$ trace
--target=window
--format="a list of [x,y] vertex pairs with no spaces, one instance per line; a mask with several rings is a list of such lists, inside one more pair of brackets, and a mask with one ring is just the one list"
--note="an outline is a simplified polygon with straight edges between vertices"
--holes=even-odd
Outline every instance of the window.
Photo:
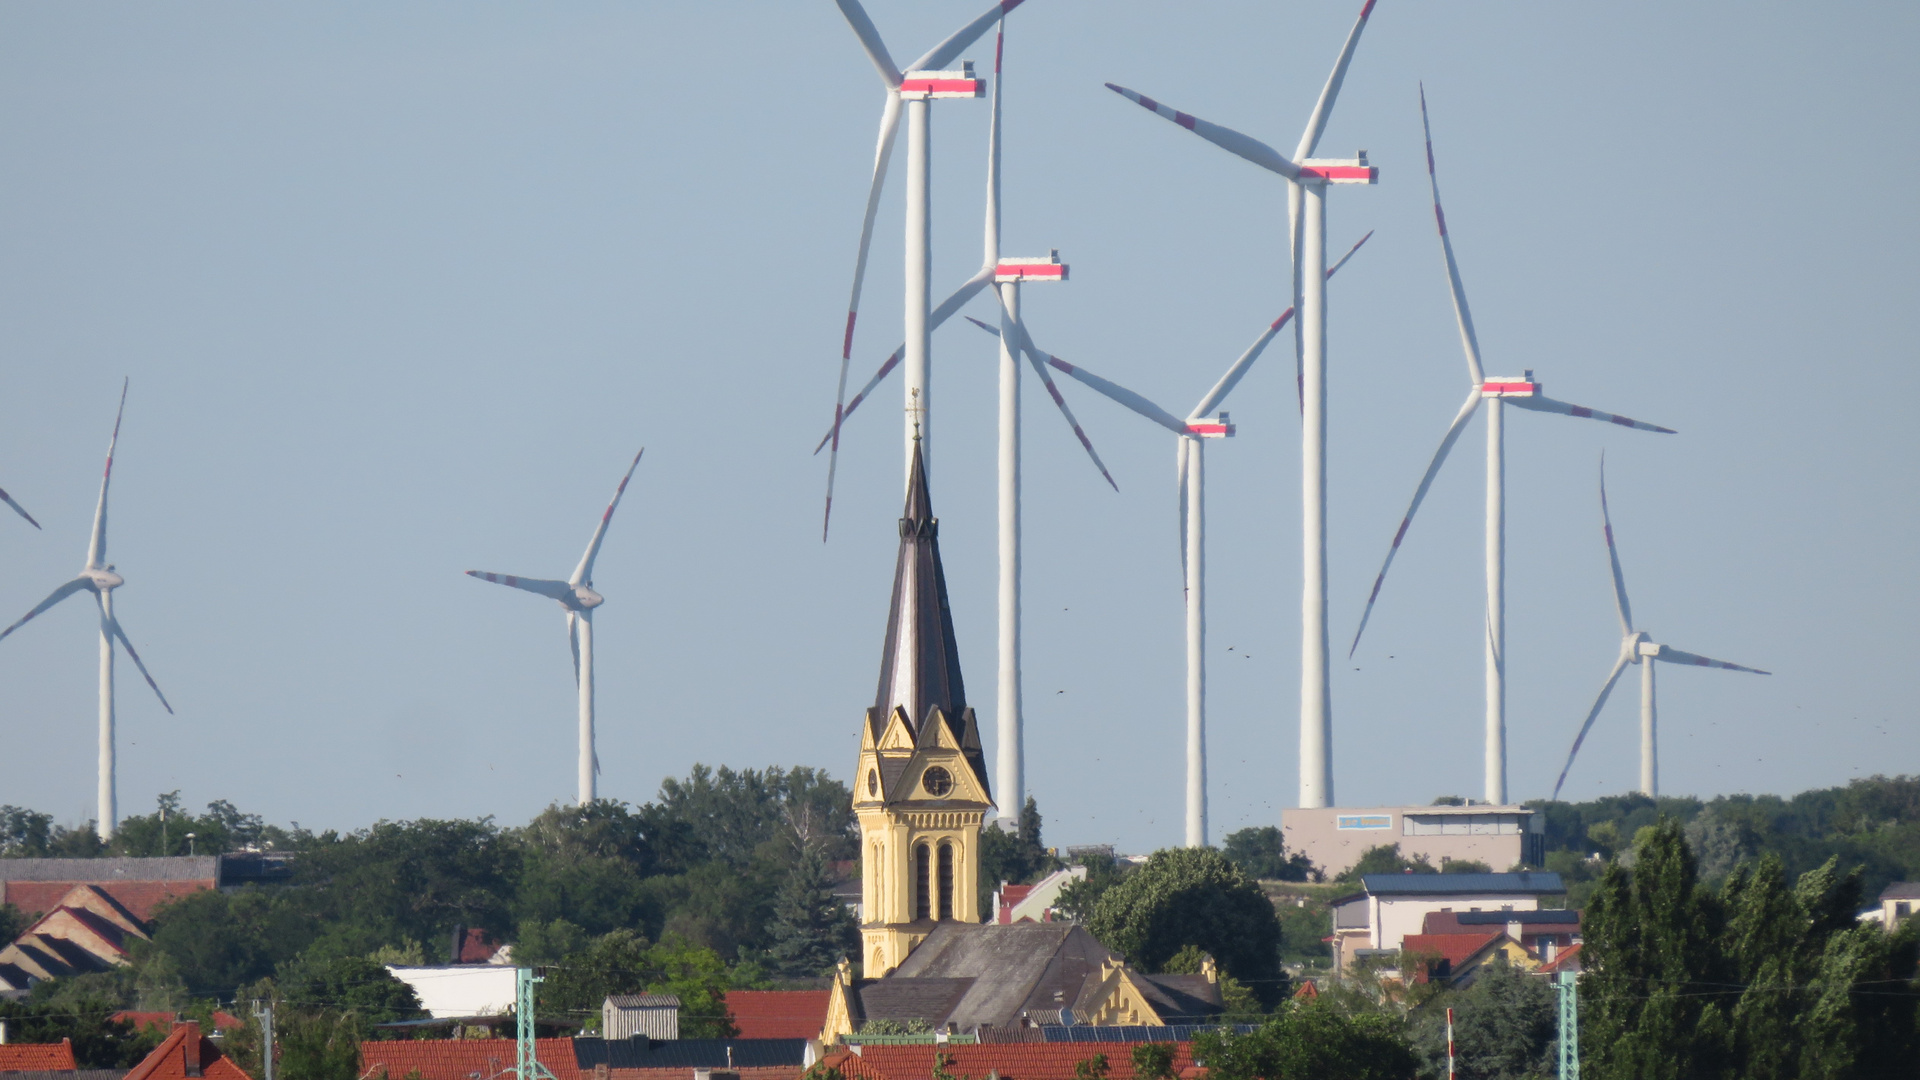
[[931,918],[931,852],[927,844],[916,845],[916,876],[915,919],[920,920]]
[[877,796],[879,785],[877,774],[877,770],[870,769],[867,775],[867,782],[866,784],[869,796]]
[[1900,901],[1895,903],[1894,908],[1894,916],[1896,921],[1906,919],[1911,913],[1911,902]]
[[951,843],[943,842],[939,848],[939,887],[938,891],[939,907],[938,919],[951,919],[955,917],[954,912],[954,848]]

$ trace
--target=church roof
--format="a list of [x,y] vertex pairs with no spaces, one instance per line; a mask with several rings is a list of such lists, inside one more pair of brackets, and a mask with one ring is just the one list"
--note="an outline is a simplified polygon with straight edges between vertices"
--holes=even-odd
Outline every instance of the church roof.
[[951,611],[937,540],[938,519],[933,516],[923,455],[916,439],[904,515],[899,521],[900,544],[875,703],[867,718],[874,741],[879,741],[895,709],[901,709],[916,736],[936,711],[963,750],[984,789],[988,781],[977,726],[967,705]]

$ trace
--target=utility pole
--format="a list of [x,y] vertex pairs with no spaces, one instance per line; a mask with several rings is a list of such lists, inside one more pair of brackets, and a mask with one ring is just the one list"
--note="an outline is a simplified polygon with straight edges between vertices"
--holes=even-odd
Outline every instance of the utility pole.
[[262,1065],[263,1080],[275,1080],[275,1049],[273,1019],[273,1004],[269,1001],[254,1001],[253,1014],[259,1021],[261,1027]]
[[554,1075],[537,1061],[535,1034],[535,985],[545,980],[536,976],[531,968],[516,968],[517,1065],[515,1070],[517,1080],[558,1080]]
[[1579,1080],[1578,1007],[1576,973],[1562,969],[1557,975],[1555,985],[1558,998],[1559,1034],[1559,1080]]

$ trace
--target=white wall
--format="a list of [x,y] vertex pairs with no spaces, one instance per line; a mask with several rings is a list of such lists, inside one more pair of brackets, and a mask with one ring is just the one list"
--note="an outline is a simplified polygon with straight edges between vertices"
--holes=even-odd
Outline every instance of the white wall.
[[413,988],[423,1007],[435,1018],[501,1015],[510,1012],[515,1000],[515,967],[494,965],[477,965],[406,967],[389,965],[386,970]]

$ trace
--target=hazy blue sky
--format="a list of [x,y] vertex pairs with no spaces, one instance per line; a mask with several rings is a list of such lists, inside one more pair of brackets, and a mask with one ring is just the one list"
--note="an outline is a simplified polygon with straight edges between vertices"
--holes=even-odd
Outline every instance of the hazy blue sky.
[[[564,577],[635,447],[649,447],[598,564],[602,792],[638,803],[696,762],[849,768],[875,679],[899,514],[898,382],[849,423],[833,542],[818,539],[825,460],[808,454],[830,417],[842,318],[882,88],[832,2],[3,5],[0,22],[0,480],[47,528],[0,518],[0,616],[24,611],[79,567],[120,377],[133,378],[113,497],[118,612],[179,714],[169,718],[122,661],[121,807],[140,813],[168,789],[317,827],[430,815],[522,819],[573,792],[573,687],[558,607],[462,577],[465,568]],[[1382,183],[1333,193],[1330,244],[1379,232],[1331,289],[1332,632],[1344,649],[1393,526],[1466,386],[1422,170],[1416,84],[1425,79],[1450,222],[1491,375],[1535,369],[1551,395],[1679,428],[1668,438],[1559,417],[1509,413],[1511,792],[1545,796],[1618,642],[1594,488],[1602,448],[1634,611],[1660,641],[1777,672],[1771,678],[1668,668],[1661,682],[1664,787],[1673,793],[1787,792],[1920,767],[1910,688],[1916,639],[1916,269],[1920,10],[1911,5],[1380,3],[1321,151],[1369,150]],[[1286,301],[1283,185],[1103,90],[1109,79],[1290,149],[1359,5],[1030,0],[1008,20],[1005,251],[1062,250],[1073,281],[1026,294],[1039,344],[1184,412]],[[1069,383],[1072,402],[1122,487],[1108,491],[1032,381],[1026,385],[1028,773],[1054,841],[1156,846],[1179,839],[1182,657],[1171,438]],[[1229,402],[1241,436],[1210,450],[1214,833],[1275,820],[1297,791],[1298,423],[1285,341]],[[1336,795],[1347,806],[1480,792],[1482,427],[1475,421],[1414,527],[1357,658],[1334,671]],[[93,807],[94,622],[78,599],[0,643],[0,799],[82,822]],[[936,502],[970,694],[992,729],[992,340],[958,321],[936,336]],[[936,288],[945,293],[978,263],[987,103],[945,102],[935,108]],[[899,340],[900,161],[877,234],[854,379]],[[1633,787],[1638,739],[1631,691],[1602,714],[1567,789],[1581,799]],[[870,0],[873,19],[903,61],[975,14],[983,0]]]

